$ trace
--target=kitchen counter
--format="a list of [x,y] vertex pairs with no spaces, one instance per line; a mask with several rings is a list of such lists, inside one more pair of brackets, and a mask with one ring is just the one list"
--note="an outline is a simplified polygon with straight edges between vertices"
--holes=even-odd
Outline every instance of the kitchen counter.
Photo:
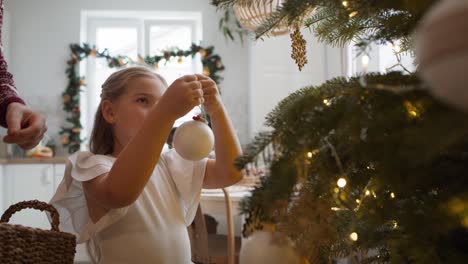
[[0,165],[5,164],[66,164],[67,158],[65,157],[53,157],[51,158],[20,158],[4,159],[0,159]]

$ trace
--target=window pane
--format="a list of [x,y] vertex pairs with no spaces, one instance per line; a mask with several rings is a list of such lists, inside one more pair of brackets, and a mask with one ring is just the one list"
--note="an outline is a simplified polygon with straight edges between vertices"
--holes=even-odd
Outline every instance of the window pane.
[[191,45],[192,40],[192,36],[191,27],[187,25],[154,25],[150,27],[150,55],[153,56],[159,54],[162,50],[166,50],[172,48],[188,49]]
[[[150,56],[161,55],[163,50],[180,49],[185,50],[189,49],[192,43],[192,30],[190,26],[186,25],[171,25],[164,24],[162,25],[152,25],[149,30],[150,31],[149,48]],[[160,74],[166,79],[168,83],[172,83],[176,79],[183,75],[194,73],[193,62],[191,56],[186,58],[182,58],[181,63],[177,57],[168,62],[160,62],[158,72]]]
[[138,35],[137,28],[118,28],[114,27],[108,28],[102,27],[97,29],[96,38],[96,44],[99,49],[107,48],[111,55],[124,55],[132,58],[133,59],[137,58],[137,45]]
[[[403,71],[402,64],[405,68],[410,71],[415,71],[414,58],[412,54],[406,53],[400,53],[397,57],[396,53],[398,53],[400,49],[398,41],[395,45],[389,44],[381,44],[383,45],[372,44],[368,52],[357,57],[352,57],[356,65],[356,73],[365,72],[363,71],[372,72],[379,72],[384,73],[390,71]],[[358,52],[357,48],[354,52]]]
[[[124,55],[134,59],[137,59],[138,47],[138,35],[137,28],[123,28],[109,27],[111,28],[102,27],[97,29],[96,42],[97,47],[101,50],[107,48],[112,56]],[[99,96],[101,92],[101,86],[108,77],[109,76],[119,69],[113,68],[109,68],[105,59],[101,58],[96,59],[95,80],[93,90],[99,102]],[[97,108],[98,103],[94,103],[95,107]]]
[[[100,26],[96,30],[96,46],[101,50],[108,49],[112,56],[124,55],[128,56],[136,61],[138,54],[139,39],[137,27]],[[173,48],[179,48],[184,50],[189,49],[192,43],[192,27],[188,25],[170,24],[164,24],[158,25],[151,25],[149,29],[150,33],[150,37],[144,45],[149,45],[148,49],[151,55],[161,54],[161,51]],[[90,82],[86,91],[87,95],[87,107],[88,125],[87,130],[88,134],[85,138],[89,138],[89,134],[94,120],[94,116],[100,101],[101,86],[110,75],[120,69],[114,68],[109,68],[105,59],[101,58],[94,58],[90,57],[94,62],[89,70],[89,78]],[[192,57],[183,58],[181,62],[176,58],[169,62],[160,62],[157,72],[163,76],[169,84],[182,75],[195,73],[195,67],[201,64],[199,56],[196,56],[194,60]],[[200,114],[200,110],[198,106],[185,116],[179,119],[175,122],[175,126],[180,126],[183,122],[191,120],[193,116]]]
[[[192,43],[192,28],[188,25],[176,25],[164,24],[162,25],[152,25],[149,30],[150,34],[149,41],[149,48],[150,56],[161,55],[163,50],[180,49],[185,50],[189,49]],[[183,60],[178,62],[178,57],[169,62],[160,62],[157,72],[163,76],[167,81],[169,85],[175,80],[183,75],[196,73],[194,71],[194,60],[190,57],[181,59]],[[197,107],[183,117],[177,120],[174,125],[176,127],[187,121],[192,120],[193,116],[200,114],[200,109]],[[199,59],[198,55],[195,59]]]
[[[107,48],[112,56],[123,55],[131,57],[133,59],[137,59],[138,47],[138,32],[136,27],[98,27],[96,30],[96,46],[101,51]],[[89,78],[92,81],[88,84],[87,95],[87,105],[88,115],[93,116],[88,118],[88,125],[86,138],[89,139],[94,118],[94,116],[100,101],[101,87],[102,85],[109,75],[118,70],[115,68],[109,68],[105,59],[101,58],[92,58],[88,58],[95,61],[94,62],[89,70],[91,70]]]

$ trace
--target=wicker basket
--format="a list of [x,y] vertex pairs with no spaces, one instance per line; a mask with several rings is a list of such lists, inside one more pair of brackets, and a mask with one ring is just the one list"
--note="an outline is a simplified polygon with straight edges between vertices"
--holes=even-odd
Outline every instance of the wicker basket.
[[[53,206],[43,202],[34,200],[32,201],[26,201],[15,204],[9,207],[2,216],[0,222],[0,263],[5,264],[9,264],[32,263],[36,264],[43,263],[73,263],[76,245],[76,239],[74,235],[68,233],[60,232],[58,228],[59,222],[59,214]],[[31,208],[49,212],[52,220],[52,230],[45,230],[17,225],[8,224],[10,217],[16,212],[26,208]]]

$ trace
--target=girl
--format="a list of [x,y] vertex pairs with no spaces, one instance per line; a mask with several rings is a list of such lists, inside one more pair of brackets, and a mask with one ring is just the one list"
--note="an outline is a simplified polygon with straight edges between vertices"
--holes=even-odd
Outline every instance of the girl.
[[[186,227],[192,222],[199,202],[201,188],[222,188],[238,182],[242,175],[233,165],[234,161],[242,152],[214,81],[203,75],[189,75],[181,77],[166,89],[167,85],[163,78],[143,67],[132,67],[113,73],[102,86],[101,102],[98,109],[90,142],[90,152],[80,152],[70,155],[64,178],[51,202],[59,210],[62,230],[76,235],[78,243],[87,242],[90,254],[94,261],[100,263],[191,263],[190,243]],[[212,119],[215,142],[216,159],[193,162],[184,160],[173,150],[160,154],[175,120],[184,115],[199,104],[203,104]]]

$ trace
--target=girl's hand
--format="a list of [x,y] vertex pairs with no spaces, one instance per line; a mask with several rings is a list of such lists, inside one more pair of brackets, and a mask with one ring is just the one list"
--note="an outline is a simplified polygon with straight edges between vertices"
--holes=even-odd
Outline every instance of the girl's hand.
[[220,94],[216,83],[210,78],[204,75],[198,74],[196,74],[196,75],[200,82],[203,90],[204,106],[204,107],[209,115],[213,115],[223,109],[223,106]]
[[159,103],[160,107],[163,107],[169,116],[170,115],[174,120],[183,116],[195,107],[204,103],[203,95],[202,86],[198,79],[196,75],[185,75],[174,81],[168,88],[162,97]]

